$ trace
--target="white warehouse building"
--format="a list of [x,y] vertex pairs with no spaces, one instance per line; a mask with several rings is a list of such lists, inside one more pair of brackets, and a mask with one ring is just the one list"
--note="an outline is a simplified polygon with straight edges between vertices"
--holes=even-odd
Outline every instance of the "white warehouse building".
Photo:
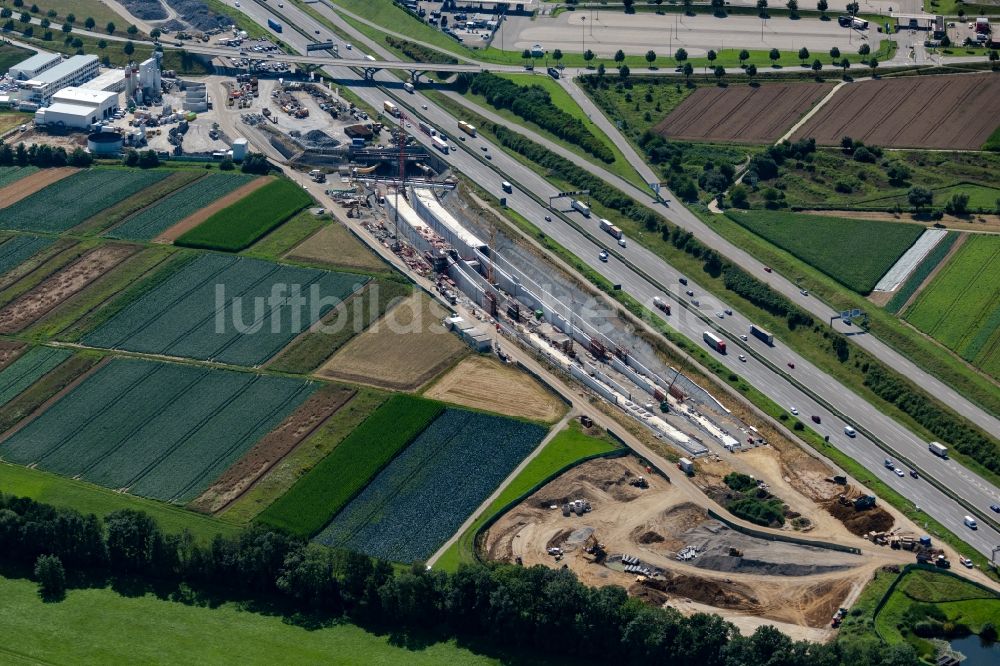
[[34,78],[43,72],[53,67],[62,62],[62,55],[54,53],[39,52],[29,58],[9,68],[8,73],[13,80],[28,80]]
[[51,98],[52,104],[45,108],[39,109],[35,114],[35,124],[40,125],[51,125],[79,129],[89,129],[91,125],[110,118],[119,105],[119,93],[115,92],[73,87],[67,87],[55,93]]
[[68,86],[75,86],[90,80],[97,76],[99,71],[99,58],[95,55],[76,55],[44,71],[33,78],[20,83],[20,88],[26,93],[22,96],[22,100],[42,105],[48,104],[56,92]]

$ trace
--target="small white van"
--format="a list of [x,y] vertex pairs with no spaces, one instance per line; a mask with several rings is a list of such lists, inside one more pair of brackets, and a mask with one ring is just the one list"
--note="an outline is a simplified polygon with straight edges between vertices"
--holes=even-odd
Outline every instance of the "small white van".
[[856,436],[856,432],[854,428],[850,426],[845,426],[844,431],[847,436],[853,438]]
[[973,530],[977,530],[978,526],[976,521],[973,517],[966,515],[964,518],[964,524],[968,527]]

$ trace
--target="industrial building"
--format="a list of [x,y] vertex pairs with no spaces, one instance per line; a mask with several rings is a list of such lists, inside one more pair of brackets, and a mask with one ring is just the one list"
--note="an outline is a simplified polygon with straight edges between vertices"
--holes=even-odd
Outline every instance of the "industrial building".
[[94,55],[76,55],[42,72],[31,79],[25,80],[19,84],[23,92],[21,96],[22,101],[27,101],[41,105],[49,104],[54,94],[65,87],[78,85],[97,77],[99,70],[99,58]]
[[119,104],[119,93],[96,90],[78,87],[67,87],[52,94],[50,106],[38,110],[35,114],[35,124],[40,125],[50,125],[81,129],[88,129],[94,124],[112,117]]
[[131,75],[131,70],[123,69],[111,69],[93,79],[82,84],[78,87],[93,90],[118,93],[126,91],[126,80],[127,76]]
[[9,68],[8,72],[11,78],[15,80],[29,80],[48,70],[62,62],[62,55],[55,53],[39,52],[27,59]]

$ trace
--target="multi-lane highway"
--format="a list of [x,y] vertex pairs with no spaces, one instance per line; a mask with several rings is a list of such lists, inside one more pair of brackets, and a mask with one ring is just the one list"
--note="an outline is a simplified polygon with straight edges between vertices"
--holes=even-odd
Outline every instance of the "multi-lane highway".
[[[689,285],[701,302],[701,310],[680,308],[667,322],[695,342],[710,323],[730,337],[732,353],[718,359],[781,405],[797,408],[806,418],[816,414],[822,421],[815,429],[830,436],[831,443],[869,468],[876,475],[987,556],[1000,542],[1000,533],[983,523],[975,533],[961,525],[967,510],[925,479],[900,478],[882,465],[886,454],[862,431],[854,439],[844,436],[842,415],[901,453],[916,467],[935,478],[981,512],[989,513],[989,504],[1000,501],[1000,491],[953,462],[940,460],[927,451],[928,444],[787,348],[766,346],[753,339],[744,344],[738,337],[746,332],[750,322],[738,313],[720,320],[713,315],[727,306],[709,298],[692,279]],[[606,242],[611,240],[596,229],[596,221],[552,213],[542,203],[558,191],[540,176],[480,137],[463,142],[453,141],[455,148],[446,159],[456,168],[496,196],[506,196],[508,207],[529,219],[558,242],[639,301],[650,305],[654,296],[668,293],[683,303],[690,300],[679,287],[677,272],[653,253],[635,244],[623,250]],[[351,89],[373,107],[379,108],[389,94],[413,116],[456,134],[455,119],[421,95],[401,93],[398,80],[383,71],[371,82],[364,82],[356,71],[340,65],[326,68],[333,77],[355,86]],[[327,37],[329,30],[288,2],[281,13],[287,27],[280,37],[294,48],[303,50],[318,29]],[[265,24],[270,12],[264,6],[247,1],[243,7],[258,23]],[[354,44],[365,44],[368,51],[387,60],[392,58],[359,34]],[[608,263],[599,262],[596,255],[605,245],[614,255]],[[504,195],[499,186],[505,178],[516,185],[513,193]],[[742,343],[750,353],[745,364],[736,358]],[[431,149],[429,139],[416,131],[414,136]],[[486,146],[493,160],[485,160],[480,146]],[[343,23],[340,27],[349,33],[350,27]],[[392,91],[378,88],[388,83]],[[297,33],[289,23],[302,30]]]

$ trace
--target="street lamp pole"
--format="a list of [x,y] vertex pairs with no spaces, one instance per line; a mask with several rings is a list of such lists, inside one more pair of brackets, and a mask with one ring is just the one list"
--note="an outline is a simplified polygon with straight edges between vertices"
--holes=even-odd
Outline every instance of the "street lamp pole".
[[586,51],[585,45],[586,27],[586,17],[582,15],[581,20],[582,20],[581,27],[582,51],[584,54]]

